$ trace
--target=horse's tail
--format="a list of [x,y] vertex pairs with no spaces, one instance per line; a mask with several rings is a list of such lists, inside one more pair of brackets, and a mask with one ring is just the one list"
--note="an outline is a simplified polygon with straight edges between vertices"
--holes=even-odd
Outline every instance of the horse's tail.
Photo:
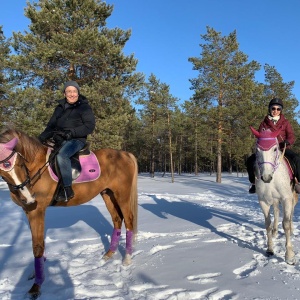
[[133,216],[133,229],[134,237],[137,233],[137,229],[138,215],[138,193],[137,188],[138,170],[138,166],[136,158],[133,154],[129,153],[129,155],[132,160],[134,164],[134,172],[132,180],[131,192],[130,197],[130,203],[131,209]]

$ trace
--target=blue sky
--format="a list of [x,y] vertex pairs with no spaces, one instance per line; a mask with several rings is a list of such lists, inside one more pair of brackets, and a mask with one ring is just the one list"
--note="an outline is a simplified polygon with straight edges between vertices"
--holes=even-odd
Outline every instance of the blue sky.
[[[299,34],[300,30],[300,0],[294,0],[285,1],[273,0],[190,0],[182,1],[176,0],[107,0],[107,4],[114,4],[114,10],[111,17],[107,21],[108,27],[115,27],[132,30],[132,35],[124,50],[126,54],[134,53],[139,62],[137,67],[137,71],[143,72],[147,78],[152,73],[162,82],[168,84],[172,95],[183,101],[189,99],[192,95],[189,79],[196,77],[198,72],[192,70],[192,64],[188,61],[188,57],[200,56],[201,50],[199,44],[203,42],[200,36],[206,33],[206,26],[210,26],[225,36],[236,29],[240,49],[249,56],[249,60],[257,60],[262,66],[266,63],[276,67],[277,71],[282,75],[284,82],[295,80],[294,94],[300,101],[300,64],[299,60],[300,48]],[[13,31],[23,31],[28,29],[29,20],[23,16],[26,0],[9,0],[1,4],[0,20],[5,36],[9,37]],[[256,75],[259,81],[263,83],[263,71]]]

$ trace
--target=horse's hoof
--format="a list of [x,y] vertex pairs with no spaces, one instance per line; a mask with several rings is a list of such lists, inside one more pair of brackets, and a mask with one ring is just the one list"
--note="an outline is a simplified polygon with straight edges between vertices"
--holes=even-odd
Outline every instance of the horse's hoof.
[[104,254],[105,255],[101,258],[104,259],[106,261],[110,259],[114,254],[116,252],[109,250]]
[[124,265],[122,266],[127,266],[131,264],[132,262],[131,255],[130,254],[126,254],[122,264]]
[[110,257],[106,255],[105,254],[102,258],[103,261],[107,262],[111,257]]
[[274,252],[270,250],[267,250],[266,252],[266,256],[269,257],[274,255]]
[[291,265],[295,265],[297,262],[297,261],[296,257],[292,257],[294,258],[288,259],[286,258],[285,260],[287,264]]
[[35,283],[34,283],[30,290],[28,292],[26,296],[26,299],[33,300],[38,299],[41,295],[40,286]]

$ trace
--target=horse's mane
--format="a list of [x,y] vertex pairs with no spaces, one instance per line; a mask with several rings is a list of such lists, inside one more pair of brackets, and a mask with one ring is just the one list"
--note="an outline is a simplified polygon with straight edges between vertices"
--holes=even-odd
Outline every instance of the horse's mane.
[[12,127],[8,127],[6,128],[0,132],[0,143],[6,143],[8,142],[15,137],[18,138],[19,141],[15,148],[17,152],[19,152],[29,161],[31,161],[35,159],[37,152],[41,150],[43,146],[35,137],[31,137],[27,134],[24,132],[20,130],[18,130]]

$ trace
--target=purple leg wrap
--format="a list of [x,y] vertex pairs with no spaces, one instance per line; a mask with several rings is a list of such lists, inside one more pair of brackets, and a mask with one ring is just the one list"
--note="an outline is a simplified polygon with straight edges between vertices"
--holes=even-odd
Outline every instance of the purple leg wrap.
[[45,279],[44,270],[44,263],[45,259],[42,255],[42,257],[34,259],[35,267],[35,283],[40,286],[41,286]]
[[133,231],[129,230],[127,230],[126,233],[126,254],[128,254],[132,255],[133,249],[132,245],[133,239]]
[[114,227],[112,236],[111,241],[111,242],[109,250],[113,251],[114,252],[116,251],[118,246],[121,235],[121,229],[115,229]]

